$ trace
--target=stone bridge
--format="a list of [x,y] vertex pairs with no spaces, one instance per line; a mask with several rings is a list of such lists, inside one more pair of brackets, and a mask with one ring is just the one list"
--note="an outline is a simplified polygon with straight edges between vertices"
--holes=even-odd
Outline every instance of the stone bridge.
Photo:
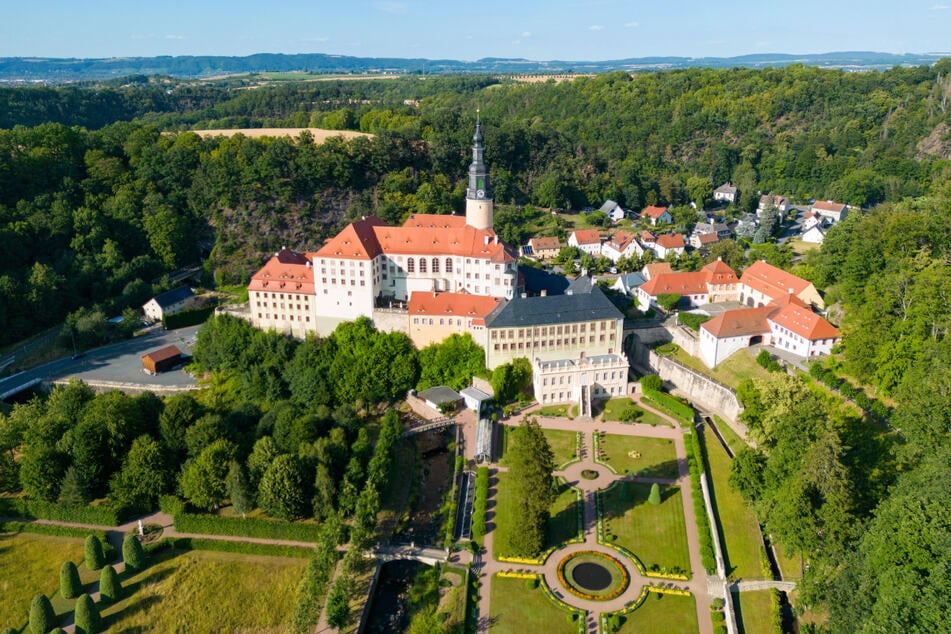
[[424,546],[417,546],[413,544],[404,544],[400,545],[382,546],[367,555],[376,558],[382,563],[398,560],[410,560],[417,561],[434,567],[437,563],[448,561],[448,550]]
[[783,592],[790,592],[796,588],[796,583],[789,581],[757,580],[751,580],[749,581],[742,581],[731,584],[730,588],[731,592],[735,593],[739,592],[772,589],[776,589]]
[[403,437],[406,437],[432,430],[448,427],[455,425],[456,421],[452,418],[444,416],[436,419],[429,420],[418,418],[414,416],[414,421],[419,423],[405,429],[402,434]]

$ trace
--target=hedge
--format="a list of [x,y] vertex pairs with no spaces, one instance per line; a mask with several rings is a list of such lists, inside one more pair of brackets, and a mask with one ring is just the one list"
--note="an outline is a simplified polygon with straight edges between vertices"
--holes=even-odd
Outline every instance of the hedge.
[[39,524],[32,522],[6,521],[8,522],[0,522],[0,532],[12,532],[17,533],[21,532],[64,537],[86,538],[90,534],[96,535],[104,544],[106,540],[106,536],[105,532],[75,527],[44,524]]
[[44,519],[57,521],[102,526],[117,526],[124,522],[131,515],[127,509],[107,506],[87,506],[75,507],[41,501],[7,497],[0,499],[0,516],[14,517],[28,519]]
[[223,552],[252,555],[280,557],[305,558],[311,557],[314,549],[306,547],[277,545],[209,539],[177,537],[173,538],[165,538],[157,542],[145,546],[145,552],[153,553],[168,549],[185,551],[198,550]]
[[712,540],[712,533],[708,515],[704,503],[700,480],[701,474],[706,470],[704,454],[699,430],[695,430],[694,433],[688,434],[689,440],[687,444],[688,456],[687,456],[691,482],[691,488],[699,537],[699,541],[702,563],[708,574],[714,574],[716,570],[715,552]]
[[204,323],[211,315],[215,311],[215,306],[213,305],[204,308],[180,312],[164,316],[162,322],[166,329],[176,329]]
[[476,476],[475,491],[471,524],[472,539],[480,545],[486,530],[486,511],[489,486],[489,472],[488,468],[483,466],[478,468]]
[[667,409],[677,417],[681,418],[688,422],[692,422],[694,417],[694,412],[692,408],[681,400],[669,394],[648,388],[644,388],[644,395],[662,407]]
[[313,523],[272,521],[252,518],[228,518],[209,515],[201,515],[186,513],[180,513],[174,516],[174,525],[177,532],[186,533],[207,534],[284,540],[289,541],[318,542],[321,525]]
[[678,318],[680,323],[698,333],[700,325],[712,319],[711,316],[698,313],[679,313]]

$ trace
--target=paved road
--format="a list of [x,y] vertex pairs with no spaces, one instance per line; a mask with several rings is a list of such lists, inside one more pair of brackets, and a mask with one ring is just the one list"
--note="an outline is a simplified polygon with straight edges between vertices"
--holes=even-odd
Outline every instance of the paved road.
[[136,389],[162,389],[195,387],[197,383],[195,379],[182,371],[178,370],[151,376],[142,372],[141,355],[168,345],[177,345],[186,355],[191,353],[198,325],[172,331],[165,331],[159,326],[150,329],[144,334],[129,340],[88,351],[79,359],[67,357],[12,376],[0,381],[0,394],[37,379],[47,382],[75,377],[90,383],[101,382],[132,385]]

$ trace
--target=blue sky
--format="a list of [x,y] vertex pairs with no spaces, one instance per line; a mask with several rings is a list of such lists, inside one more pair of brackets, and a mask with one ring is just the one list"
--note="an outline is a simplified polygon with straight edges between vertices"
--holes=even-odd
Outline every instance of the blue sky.
[[246,55],[261,52],[288,53],[324,53],[372,57],[417,57],[473,60],[485,57],[520,57],[536,60],[600,60],[659,55],[694,56],[731,56],[752,53],[812,53],[852,50],[919,53],[951,51],[951,0],[806,0],[777,2],[773,0],[413,0],[272,0],[268,2],[205,0],[0,0],[0,56],[93,57],[174,55]]

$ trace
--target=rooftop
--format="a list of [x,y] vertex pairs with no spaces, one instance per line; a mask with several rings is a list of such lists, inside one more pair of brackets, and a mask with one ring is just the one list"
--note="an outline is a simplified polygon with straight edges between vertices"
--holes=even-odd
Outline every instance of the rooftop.
[[186,286],[181,286],[157,295],[153,298],[159,306],[164,307],[170,306],[190,297],[194,296],[192,289]]
[[596,285],[591,285],[586,293],[581,290],[582,284],[575,280],[564,295],[553,295],[523,298],[517,297],[498,306],[486,319],[487,326],[491,328],[517,327],[584,322],[594,320],[619,319],[623,317],[621,313]]
[[263,290],[313,294],[314,290],[313,270],[309,263],[309,254],[300,254],[283,247],[258,271],[253,275],[248,286],[248,290],[265,291]]

